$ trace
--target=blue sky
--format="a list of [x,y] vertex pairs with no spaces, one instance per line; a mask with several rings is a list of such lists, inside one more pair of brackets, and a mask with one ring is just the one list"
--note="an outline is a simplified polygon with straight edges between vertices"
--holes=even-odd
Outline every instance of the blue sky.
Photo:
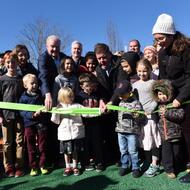
[[[56,25],[60,25],[62,29],[71,34],[73,40],[78,40],[82,42],[84,47],[83,56],[88,50],[93,50],[94,46],[97,42],[103,42],[107,43],[106,32],[106,24],[111,19],[116,26],[121,40],[123,44],[127,44],[129,40],[135,38],[140,40],[142,47],[152,44],[153,40],[152,34],[151,34],[153,25],[158,15],[165,13],[171,14],[174,18],[177,30],[181,31],[188,36],[190,35],[190,0],[112,0],[29,0],[11,0],[7,1],[1,1],[1,7],[0,16],[1,20],[0,35],[0,53],[8,49],[12,49],[18,42],[19,35],[25,24],[32,23],[38,17],[46,19],[51,23]],[[70,54],[69,50],[65,53]]]

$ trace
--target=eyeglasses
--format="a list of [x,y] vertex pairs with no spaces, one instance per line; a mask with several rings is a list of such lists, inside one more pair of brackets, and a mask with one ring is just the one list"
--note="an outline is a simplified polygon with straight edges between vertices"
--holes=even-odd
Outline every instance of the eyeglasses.
[[158,42],[162,42],[166,40],[167,37],[165,36],[161,36],[163,37],[154,38],[154,41]]

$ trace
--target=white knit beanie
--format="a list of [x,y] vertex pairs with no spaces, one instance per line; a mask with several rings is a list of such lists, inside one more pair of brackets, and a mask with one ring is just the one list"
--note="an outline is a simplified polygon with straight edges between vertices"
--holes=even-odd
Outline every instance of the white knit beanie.
[[161,34],[170,34],[174,35],[176,32],[174,23],[173,18],[173,17],[167,14],[162,14],[159,16],[158,17],[155,24],[154,25],[152,30],[152,34],[160,33]]

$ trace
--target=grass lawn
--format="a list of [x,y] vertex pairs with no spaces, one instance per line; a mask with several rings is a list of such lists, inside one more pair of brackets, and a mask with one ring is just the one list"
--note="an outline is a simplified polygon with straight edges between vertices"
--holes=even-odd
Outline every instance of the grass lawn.
[[130,173],[125,176],[121,177],[118,174],[118,168],[115,166],[109,166],[104,172],[98,173],[94,171],[86,172],[79,176],[75,176],[63,177],[63,169],[58,169],[45,176],[30,177],[29,174],[23,177],[17,178],[4,178],[0,179],[0,190],[48,190],[54,189],[61,190],[190,190],[190,184],[182,184],[178,181],[179,177],[186,173],[180,173],[177,179],[172,180],[167,178],[164,173],[152,178],[148,178],[144,176],[140,177],[141,178],[134,179]]

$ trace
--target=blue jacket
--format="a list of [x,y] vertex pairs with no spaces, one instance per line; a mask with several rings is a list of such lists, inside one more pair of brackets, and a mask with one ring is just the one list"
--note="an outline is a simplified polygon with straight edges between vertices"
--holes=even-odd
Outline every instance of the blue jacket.
[[[19,101],[20,103],[29,104],[40,105],[44,104],[42,102],[42,97],[40,93],[39,92],[35,95],[31,95],[26,92],[28,91],[25,91],[21,96]],[[34,118],[33,115],[34,112],[24,111],[20,111],[21,116],[22,116],[24,121],[24,125],[25,127],[29,127],[35,125],[39,123],[41,123],[42,119],[42,116],[41,116]]]
[[[38,62],[39,78],[41,86],[41,91],[43,96],[45,96],[46,93],[51,93],[53,89],[53,85],[55,80],[55,78],[58,74],[58,69],[53,59],[48,53],[46,50],[39,58]],[[60,52],[60,60],[65,57],[65,54]]]

